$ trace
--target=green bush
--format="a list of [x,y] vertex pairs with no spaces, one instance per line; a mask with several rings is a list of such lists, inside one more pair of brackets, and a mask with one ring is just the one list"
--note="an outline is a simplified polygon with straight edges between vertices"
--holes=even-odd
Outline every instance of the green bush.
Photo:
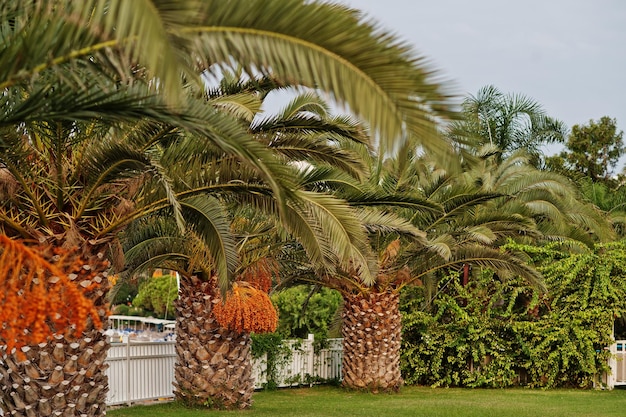
[[128,310],[127,315],[132,316],[136,316],[141,317],[150,316],[152,312],[147,311],[140,307],[132,306],[130,306]]
[[301,285],[283,290],[271,297],[278,310],[279,316],[279,323],[277,331],[286,338],[307,338],[308,334],[314,334],[318,340],[328,338],[329,328],[331,323],[341,302],[342,298],[339,292],[326,288],[318,288],[311,294],[312,286]]
[[137,286],[121,279],[111,288],[109,296],[112,305],[125,304],[130,303],[136,296],[138,292]]
[[437,295],[432,304],[432,310],[426,312],[424,296],[420,288],[407,289],[402,297],[403,331],[402,370],[407,383],[439,386],[504,387],[515,385],[527,385],[537,387],[590,387],[597,375],[608,370],[607,361],[609,352],[603,348],[612,343],[611,332],[614,318],[622,315],[626,310],[626,280],[622,277],[626,266],[626,252],[624,243],[599,246],[595,252],[570,255],[549,248],[515,247],[526,251],[537,261],[549,291],[544,295],[517,278],[504,280],[488,272],[475,274],[465,288],[456,276],[442,281]]
[[128,315],[130,308],[128,305],[124,304],[120,304],[115,306],[112,308],[112,314],[119,315]]
[[278,369],[291,358],[292,350],[283,343],[283,337],[278,333],[269,333],[259,334],[251,333],[251,350],[253,358],[260,358],[266,355],[266,381],[264,388],[268,390],[272,390],[278,388]]

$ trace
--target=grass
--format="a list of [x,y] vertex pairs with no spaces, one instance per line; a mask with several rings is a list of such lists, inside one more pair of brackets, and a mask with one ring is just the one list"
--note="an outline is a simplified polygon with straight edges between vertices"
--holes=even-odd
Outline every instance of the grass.
[[312,388],[288,389],[255,393],[253,409],[242,411],[224,411],[188,409],[175,402],[116,409],[108,411],[107,415],[115,417],[160,417],[164,416],[191,417],[209,416],[214,417],[243,417],[284,416],[313,417],[336,416],[378,417],[382,416],[405,417],[425,416],[440,417],[456,416],[471,417],[485,416],[502,417],[510,416],[521,417],[581,417],[586,416],[601,417],[626,416],[626,390],[617,389],[612,391],[573,390],[487,389],[435,389],[423,387],[404,387],[400,394],[380,394],[356,393],[333,387],[322,386]]

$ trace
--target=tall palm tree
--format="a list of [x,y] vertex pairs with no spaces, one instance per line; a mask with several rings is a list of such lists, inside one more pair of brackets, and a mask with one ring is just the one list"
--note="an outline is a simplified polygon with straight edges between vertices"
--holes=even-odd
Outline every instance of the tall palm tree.
[[[414,175],[397,175],[390,171],[392,163],[378,164],[375,154],[365,160],[370,166],[368,183],[345,175],[332,174],[324,167],[313,166],[301,174],[302,178],[299,182],[305,187],[324,190],[346,199],[369,234],[374,251],[378,253],[377,274],[372,283],[363,283],[354,264],[351,268],[338,268],[334,273],[307,271],[307,264],[293,263],[291,273],[293,282],[313,282],[339,290],[344,298],[342,334],[344,338],[343,384],[347,387],[377,391],[396,391],[402,384],[399,365],[400,353],[401,319],[399,312],[398,295],[403,286],[410,285],[439,270],[457,268],[468,262],[502,271],[514,271],[536,281],[538,275],[515,256],[467,242],[443,252],[441,242],[436,241],[437,234],[428,227],[428,218],[432,222],[455,211],[460,215],[464,208],[469,209],[501,195],[465,191],[454,199],[437,201],[426,194],[422,186],[417,186]],[[403,172],[414,165],[405,163],[407,158],[398,160]],[[407,253],[411,256],[400,257],[399,253]]]
[[[447,146],[434,134],[437,117],[447,117],[447,98],[418,57],[403,43],[363,21],[356,11],[327,3],[271,0],[257,1],[153,1],[89,0],[82,2],[36,0],[32,2],[11,2],[0,5],[0,87],[3,91],[0,101],[4,110],[0,117],[4,164],[34,170],[27,175],[10,174],[16,179],[32,176],[36,170],[24,162],[27,155],[13,152],[22,133],[27,146],[42,145],[34,165],[42,164],[46,154],[52,162],[53,194],[30,192],[26,181],[19,184],[29,203],[17,202],[37,215],[24,217],[28,221],[35,219],[43,226],[35,233],[31,225],[21,224],[22,209],[8,210],[2,222],[11,235],[27,237],[41,233],[49,237],[50,244],[91,243],[86,252],[96,254],[106,247],[119,229],[135,218],[134,214],[97,216],[95,210],[115,201],[113,189],[130,185],[131,181],[114,182],[110,189],[102,185],[116,175],[138,177],[135,161],[114,150],[105,156],[114,169],[83,180],[92,182],[86,190],[70,189],[61,167],[59,156],[64,152],[73,157],[92,140],[74,142],[75,135],[90,136],[83,125],[97,121],[98,130],[109,131],[111,124],[142,119],[161,120],[211,142],[262,174],[281,210],[285,210],[286,187],[281,186],[272,156],[263,156],[261,147],[249,142],[237,124],[207,107],[190,105],[188,92],[183,86],[182,79],[199,92],[203,88],[201,75],[211,72],[219,64],[237,63],[251,75],[268,73],[285,82],[322,89],[346,104],[391,142],[404,138],[419,141],[424,147],[439,151]],[[160,183],[166,193],[152,202],[151,210],[157,211],[168,205],[182,226],[182,212],[165,175]],[[319,215],[326,198],[300,191],[312,215]],[[218,266],[223,289],[227,287],[228,266],[235,256],[223,249]],[[68,208],[99,227],[94,230],[84,222],[85,232],[63,218]],[[31,133],[38,129],[64,133],[65,138],[37,143]],[[365,259],[342,239],[341,258],[356,256],[363,265]],[[54,209],[62,213],[54,219],[59,229],[50,229],[45,211]],[[93,414],[103,414],[102,394],[88,407]],[[35,184],[46,185],[50,176],[39,166]],[[334,233],[340,224],[350,224],[350,212],[335,206],[346,222],[335,223]],[[138,164],[148,166],[156,154],[150,153]],[[135,195],[157,197],[141,188]],[[157,165],[149,172],[157,176],[164,172]],[[65,411],[77,406],[73,401],[65,401]],[[367,281],[368,267],[359,270]],[[318,31],[318,22],[324,22],[326,30]],[[84,197],[75,204],[75,193]],[[6,176],[7,184],[12,182],[12,176]],[[103,198],[92,203],[91,197]],[[381,59],[371,59],[373,52]]]
[[[230,295],[225,299],[215,281],[215,271],[210,249],[192,232],[183,235],[170,218],[159,217],[142,220],[131,225],[125,239],[126,252],[132,272],[158,267],[166,267],[181,272],[181,286],[175,306],[177,319],[176,330],[176,342],[177,362],[175,366],[175,396],[185,403],[213,408],[246,408],[251,405],[254,386],[250,348],[250,328],[239,329],[235,322],[224,318],[218,314]],[[252,225],[258,228],[258,223],[238,214],[232,219],[231,228],[241,263],[233,274],[234,286],[268,292],[267,285],[277,272],[266,244],[258,245],[257,239],[265,240],[273,234],[265,226],[258,230],[262,235],[248,233],[241,225]],[[271,312],[256,305],[257,310],[247,313],[261,325],[254,324],[254,331],[260,333],[275,330],[275,326],[266,327],[271,316],[277,318],[275,309],[270,305]]]
[[525,263],[523,255],[499,250],[499,246],[509,239],[535,242],[576,237],[589,245],[598,236],[604,236],[608,229],[597,212],[577,201],[578,194],[565,178],[541,171],[529,165],[527,159],[518,154],[504,160],[492,154],[476,155],[464,151],[463,157],[453,164],[438,165],[438,161],[410,156],[403,160],[388,160],[381,164],[374,164],[370,177],[378,188],[367,192],[364,183],[346,186],[346,182],[330,182],[326,184],[361,210],[372,206],[383,207],[409,222],[414,229],[414,238],[407,239],[408,226],[402,229],[378,228],[375,221],[364,221],[380,254],[378,277],[372,286],[364,286],[347,274],[325,278],[325,284],[338,289],[344,296],[343,330],[344,342],[344,385],[353,388],[379,390],[395,390],[400,386],[399,357],[401,321],[398,309],[398,291],[408,284],[435,282],[437,277],[464,274],[464,266],[471,264],[496,271],[502,278],[512,274],[521,275],[536,285],[542,287],[540,275]]
[[[343,383],[348,388],[389,391],[395,391],[402,385],[400,372],[401,318],[399,310],[399,294],[403,287],[424,282],[442,272],[461,271],[465,263],[484,268],[490,268],[503,274],[519,274],[534,282],[540,282],[538,274],[513,253],[499,251],[488,244],[500,237],[532,231],[534,224],[521,218],[499,216],[495,213],[477,218],[471,223],[459,221],[482,205],[499,197],[497,193],[486,193],[479,190],[446,183],[442,177],[434,176],[432,187],[427,187],[423,171],[420,177],[404,174],[404,169],[414,170],[415,166],[400,164],[405,168],[395,173],[390,169],[395,165],[388,161],[383,171],[372,175],[384,191],[363,198],[353,194],[349,199],[352,204],[364,208],[374,205],[392,212],[407,223],[402,229],[381,228],[372,212],[366,223],[379,256],[379,269],[375,284],[368,287],[361,286],[349,275],[330,279],[330,285],[340,290],[344,297],[342,332],[344,338]],[[414,228],[413,237],[406,232]]]

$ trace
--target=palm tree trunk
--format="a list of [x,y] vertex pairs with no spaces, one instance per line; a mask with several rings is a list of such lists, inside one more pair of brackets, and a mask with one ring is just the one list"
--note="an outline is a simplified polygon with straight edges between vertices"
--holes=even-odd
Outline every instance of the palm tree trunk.
[[201,281],[197,278],[181,278],[181,289],[175,307],[177,315],[176,332],[176,342],[177,362],[175,368],[175,394],[178,399],[190,405],[202,405],[210,408],[243,409],[251,406],[254,383],[252,376],[252,370],[249,334],[240,334],[220,327],[211,313],[213,303],[221,302],[215,297],[215,284],[210,281]]
[[[16,354],[4,351],[0,352],[0,408],[6,416],[27,417],[50,416],[106,416],[106,397],[108,389],[108,379],[105,373],[105,360],[110,345],[102,330],[94,327],[90,319],[82,335],[54,335],[48,342],[21,348],[25,355],[25,359]],[[71,279],[86,288],[95,284],[86,294],[97,308],[102,322],[106,325],[106,293],[108,289],[108,280],[102,270],[100,273],[89,272],[88,278],[81,274],[70,275]],[[85,271],[93,271],[92,265],[103,265],[101,260],[84,263]]]
[[375,392],[397,391],[403,383],[400,371],[401,317],[399,310],[399,295],[391,292],[376,293],[372,292],[367,294],[354,294],[344,295],[344,308],[342,316],[343,355],[342,370],[344,387]]

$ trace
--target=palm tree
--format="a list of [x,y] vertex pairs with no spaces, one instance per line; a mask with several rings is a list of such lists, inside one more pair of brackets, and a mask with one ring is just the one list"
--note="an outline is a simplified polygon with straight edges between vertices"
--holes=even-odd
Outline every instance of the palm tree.
[[373,167],[370,178],[378,188],[370,191],[363,183],[346,186],[347,181],[328,181],[327,185],[362,210],[372,206],[385,208],[411,224],[393,229],[376,222],[376,211],[362,218],[380,255],[378,275],[373,286],[363,286],[348,273],[339,276],[322,278],[323,283],[339,290],[344,297],[343,327],[344,345],[343,384],[351,388],[377,390],[396,390],[402,383],[399,371],[399,355],[401,322],[398,310],[398,293],[404,286],[419,283],[436,291],[437,277],[463,275],[470,264],[496,271],[502,279],[512,274],[519,275],[542,288],[540,275],[525,263],[523,254],[502,251],[498,248],[509,239],[527,242],[575,238],[590,245],[597,237],[606,235],[608,229],[596,210],[579,202],[577,192],[565,178],[534,169],[519,153],[504,160],[492,154],[472,155],[466,151],[463,155],[449,170],[441,168],[437,161],[410,156],[402,160],[388,160]]
[[[290,271],[285,271],[292,283],[313,282],[336,289],[344,296],[342,332],[344,339],[343,385],[350,388],[377,391],[396,391],[402,384],[399,365],[400,353],[401,321],[398,302],[400,289],[440,270],[458,268],[465,263],[472,263],[502,271],[514,271],[536,281],[538,275],[514,255],[483,247],[474,241],[467,241],[444,251],[441,242],[436,240],[437,234],[427,226],[446,216],[461,215],[463,208],[468,209],[500,196],[459,188],[458,196],[447,195],[448,199],[437,201],[425,192],[413,175],[404,175],[405,170],[412,169],[418,164],[404,164],[410,157],[396,160],[402,168],[398,175],[391,171],[393,163],[377,164],[375,155],[369,155],[369,183],[330,171],[323,166],[312,166],[301,174],[300,184],[310,189],[324,190],[347,200],[369,234],[374,251],[378,253],[377,274],[372,283],[362,283],[356,266],[319,273],[302,261],[292,263]],[[435,235],[429,240],[426,231]],[[400,252],[410,254],[400,258]]]
[[[256,309],[246,313],[253,322],[252,327],[238,328],[241,323],[224,316],[224,309],[232,295],[229,291],[225,299],[220,292],[214,274],[215,270],[210,248],[191,231],[183,235],[169,217],[154,217],[140,220],[129,227],[124,240],[130,273],[157,267],[166,267],[181,272],[181,286],[175,306],[177,319],[176,330],[176,350],[178,359],[175,368],[175,396],[186,404],[217,408],[246,408],[251,405],[254,386],[250,348],[250,331],[260,333],[274,330],[277,322],[276,312],[270,302],[255,305]],[[273,276],[278,273],[266,244],[257,240],[266,241],[276,220],[264,226],[249,216],[241,216],[245,212],[253,211],[240,209],[231,222],[231,231],[235,240],[240,264],[233,275],[235,281],[234,286],[249,293],[254,292],[253,287],[266,294]],[[246,225],[255,227],[257,232],[250,234]],[[238,302],[246,303],[251,300],[244,298]]]
[[480,89],[475,97],[471,95],[464,100],[462,107],[463,118],[455,122],[450,130],[450,135],[458,141],[468,141],[476,148],[491,144],[506,156],[517,150],[525,150],[537,163],[541,158],[541,145],[564,142],[567,135],[567,129],[563,123],[548,116],[546,112],[539,103],[528,97],[520,94],[504,94],[493,86],[487,86]]
[[[92,288],[90,296],[100,313],[100,320],[105,322],[106,308],[104,296],[107,289],[106,271],[110,268],[101,259],[109,259],[120,270],[123,266],[123,256],[117,236],[130,221],[151,214],[165,213],[187,227],[201,224],[194,219],[212,215],[212,205],[203,205],[192,195],[183,195],[177,189],[176,179],[169,176],[166,163],[179,165],[185,162],[184,141],[177,145],[168,142],[176,140],[177,129],[170,125],[145,122],[133,125],[129,123],[122,124],[119,129],[97,123],[71,122],[50,124],[44,122],[26,124],[16,132],[4,128],[4,148],[1,156],[3,200],[0,209],[3,233],[16,238],[44,242],[53,247],[80,248],[80,256],[95,273],[91,283],[80,282],[85,287]],[[107,386],[102,366],[108,345],[103,333],[90,323],[82,334],[58,335],[47,342],[28,348],[35,355],[29,360],[38,364],[38,380],[58,382],[39,386],[28,393],[30,399],[35,401],[41,414],[50,407],[64,407],[68,404],[82,413],[103,413]],[[190,228],[211,250],[216,271],[224,275],[235,265],[230,253],[234,248],[215,240],[220,223]],[[24,412],[32,406],[8,384],[2,386],[3,403],[8,412]],[[27,374],[31,362],[19,361],[19,351],[7,352],[2,364],[11,367],[15,379]],[[65,361],[81,355],[84,349],[98,354],[79,366],[66,366]],[[45,393],[52,394],[65,401],[53,404],[37,399]],[[56,359],[52,361],[39,360],[37,355]],[[75,377],[88,373],[89,379]],[[174,159],[175,147],[180,156]],[[235,129],[239,126],[234,121],[231,126]],[[162,152],[166,143],[168,151]]]
[[[348,200],[354,205],[364,209],[370,206],[384,207],[406,222],[405,227],[393,229],[378,221],[374,211],[365,221],[379,256],[379,268],[375,284],[365,288],[349,275],[330,279],[328,284],[340,291],[344,297],[342,332],[344,338],[343,385],[350,388],[378,391],[396,391],[402,384],[400,369],[400,355],[402,322],[399,310],[399,293],[405,286],[422,284],[442,272],[459,273],[467,263],[484,268],[490,268],[503,274],[518,274],[533,282],[540,282],[539,275],[514,253],[498,251],[491,246],[498,238],[532,232],[534,224],[520,217],[507,217],[497,214],[480,216],[469,222],[467,218],[482,205],[500,197],[500,195],[456,185],[434,172],[430,172],[432,183],[428,184],[425,179],[427,171],[422,171],[419,176],[415,176],[421,161],[415,160],[413,164],[403,165],[400,171],[393,171],[394,164],[387,160],[382,171],[372,175],[383,191],[376,195],[369,193],[363,198],[353,194]],[[406,175],[405,169],[411,171],[412,175]]]
[[[195,144],[200,136],[262,174],[281,210],[285,208],[285,188],[278,182],[280,167],[245,135],[236,123],[207,106],[192,105],[181,78],[198,91],[203,88],[200,74],[217,68],[214,64],[235,63],[252,75],[257,71],[297,85],[320,88],[346,104],[391,142],[403,137],[419,141],[424,147],[438,151],[446,147],[435,133],[436,117],[447,117],[447,98],[420,59],[407,46],[360,19],[356,11],[325,3],[269,0],[253,2],[235,1],[177,1],[174,9],[171,2],[96,0],[80,2],[39,0],[3,4],[0,8],[0,68],[2,145],[6,184],[19,184],[15,208],[7,208],[2,224],[9,235],[24,237],[47,236],[49,244],[60,245],[88,242],[85,256],[97,255],[115,241],[115,234],[140,214],[114,212],[117,190],[127,187],[131,195],[154,198],[147,212],[169,208],[183,226],[182,211],[162,167],[151,165],[156,154],[149,145],[129,152],[141,160],[127,159],[123,142],[99,156],[114,168],[110,172],[94,161],[95,177],[68,174],[76,160],[66,169],[63,160],[71,161],[93,146],[89,124],[97,122],[94,138],[109,137],[111,126],[143,119],[157,120],[192,133]],[[133,178],[150,165],[149,173],[161,179],[155,195],[143,188],[133,191]],[[228,267],[235,258],[229,250],[221,250],[217,266],[222,289],[227,288]],[[312,215],[320,214],[327,197],[300,191]],[[340,240],[342,260],[355,255],[362,264],[366,261],[347,240]],[[104,413],[101,393],[88,407],[94,415]],[[164,128],[153,140],[168,149],[168,129]],[[337,213],[349,224],[351,213],[336,205]],[[56,140],[38,141],[36,131],[44,132]],[[39,185],[33,193],[26,178]],[[26,163],[29,153],[35,155],[33,165]],[[79,219],[65,220],[68,210]],[[323,20],[326,30],[318,31],[316,25]],[[47,159],[53,175],[43,168]],[[33,152],[21,153],[22,144]],[[68,411],[76,402],[66,401]],[[51,222],[45,216],[55,211]],[[360,271],[368,279],[367,267]],[[372,61],[373,51],[380,59]],[[80,190],[82,180],[88,188]],[[112,181],[118,175],[123,181]]]
[[[318,190],[304,188],[302,164],[330,166],[360,176],[363,168],[357,159],[342,160],[355,153],[339,145],[347,143],[364,146],[361,130],[347,119],[327,117],[326,106],[316,96],[305,94],[294,98],[279,115],[255,121],[250,129],[257,141],[266,145],[283,163],[294,182],[282,213],[275,197],[263,178],[216,147],[204,147],[197,166],[185,164],[173,176],[186,184],[184,194],[194,194],[195,206],[212,206],[205,216],[192,219],[199,229],[204,224],[213,228],[218,246],[236,246],[239,258],[244,260],[233,275],[235,280],[249,282],[252,275],[246,271],[256,270],[258,275],[267,275],[266,260],[273,259],[286,235],[297,240],[296,246],[304,249],[317,270],[331,271],[342,265],[367,262],[368,250],[363,245],[365,233],[346,203]],[[183,276],[177,306],[177,337],[176,396],[189,403],[231,408],[249,407],[254,384],[250,379],[249,330],[233,329],[217,319],[214,313],[223,299],[215,280],[215,267],[212,254],[213,248],[195,238],[195,233],[181,234],[170,217],[150,216],[133,223],[123,235],[130,269],[164,267],[180,271]],[[250,97],[238,95],[247,90],[247,85],[229,86],[222,85],[221,91],[213,91],[209,101],[237,109],[237,114],[250,115],[254,113],[245,110]],[[352,247],[353,252],[347,256],[340,252]],[[242,123],[252,118],[244,117]]]
[[486,150],[481,156],[467,171],[464,181],[477,184],[484,193],[500,192],[503,196],[486,205],[484,210],[499,213],[516,213],[532,220],[542,235],[543,241],[568,239],[578,241],[590,247],[596,242],[612,238],[613,232],[603,213],[591,204],[585,203],[579,191],[570,180],[561,175],[537,169],[531,165],[529,156],[523,151],[514,152],[507,158],[503,160]]

